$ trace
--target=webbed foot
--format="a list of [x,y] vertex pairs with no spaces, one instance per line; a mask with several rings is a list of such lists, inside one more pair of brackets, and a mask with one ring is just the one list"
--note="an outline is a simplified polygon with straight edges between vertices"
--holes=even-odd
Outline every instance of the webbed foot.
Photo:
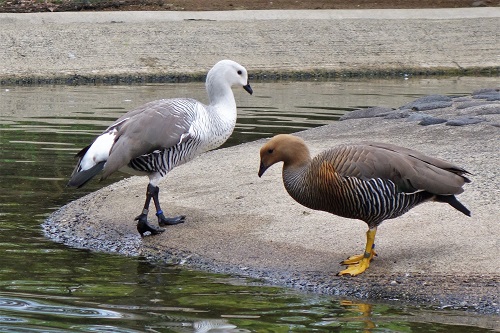
[[163,215],[163,213],[159,213],[161,214],[157,214],[158,218],[158,222],[159,226],[163,226],[174,225],[182,223],[186,222],[185,221],[186,216],[182,215],[174,217],[168,218]]
[[[359,263],[365,256],[365,254],[359,254],[361,255],[356,255],[352,256],[347,259],[339,263],[342,265],[350,265]],[[378,256],[377,255],[374,249],[372,248],[368,257],[370,261],[372,260],[374,256]]]
[[142,237],[144,237],[144,233],[145,233],[149,231],[152,235],[156,235],[161,233],[165,231],[165,229],[161,228],[159,228],[150,224],[147,220],[147,216],[146,214],[142,214],[138,216],[134,219],[134,220],[138,221],[137,225],[137,229],[141,236]]
[[360,274],[364,272],[370,265],[370,259],[364,257],[358,262],[354,264],[349,264],[347,268],[346,269],[339,272],[338,275],[348,275],[355,276]]
[[355,276],[360,274],[367,270],[373,257],[377,255],[374,249],[375,247],[374,242],[377,228],[373,227],[368,230],[367,235],[367,241],[364,254],[352,256],[345,260],[340,263],[340,264],[349,266],[347,268],[339,272],[338,275],[348,275]]

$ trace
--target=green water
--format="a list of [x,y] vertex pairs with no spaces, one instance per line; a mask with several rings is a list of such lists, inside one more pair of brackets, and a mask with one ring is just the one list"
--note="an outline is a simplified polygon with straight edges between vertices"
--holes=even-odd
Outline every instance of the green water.
[[[400,332],[485,332],[497,330],[500,326],[498,316],[479,316],[464,312],[440,310],[437,306],[414,307],[397,304],[375,304],[302,293],[282,288],[264,287],[254,280],[209,274],[147,261],[142,258],[130,258],[69,248],[46,239],[39,226],[49,214],[66,203],[123,177],[118,173],[104,183],[91,182],[88,187],[78,190],[65,188],[67,178],[74,166],[73,155],[118,116],[133,107],[154,99],[188,95],[205,101],[205,93],[202,83],[185,84],[138,86],[83,86],[1,87],[0,95],[0,332],[209,332]],[[235,91],[239,107],[238,123],[234,134],[226,145],[232,145],[277,133],[292,132],[332,122],[345,112],[360,106],[380,105],[396,107],[419,96],[433,93],[464,94],[476,89],[495,85],[495,78],[440,79],[374,81],[253,83],[254,97],[242,91]]]

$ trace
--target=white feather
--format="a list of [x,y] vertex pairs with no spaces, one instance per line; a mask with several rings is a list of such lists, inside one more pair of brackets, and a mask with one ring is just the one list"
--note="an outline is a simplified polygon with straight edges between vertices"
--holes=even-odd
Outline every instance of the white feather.
[[113,130],[108,132],[104,133],[97,138],[88,150],[82,160],[80,164],[81,170],[85,170],[89,169],[98,163],[104,161],[108,160],[110,150],[114,142],[117,130]]

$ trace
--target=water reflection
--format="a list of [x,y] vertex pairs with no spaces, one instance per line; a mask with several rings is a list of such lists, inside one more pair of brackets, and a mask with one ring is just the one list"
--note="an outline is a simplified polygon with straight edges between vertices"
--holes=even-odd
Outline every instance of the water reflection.
[[[65,185],[74,165],[72,156],[124,112],[147,101],[162,98],[185,96],[206,100],[203,84],[197,83],[147,86],[13,87],[0,89],[0,286],[0,332],[244,332],[248,331],[299,332],[311,331],[322,332],[420,332],[453,330],[457,332],[485,332],[499,322],[490,318],[396,306],[343,301],[316,295],[303,294],[280,288],[265,288],[250,280],[202,273],[151,263],[141,258],[129,258],[72,249],[50,242],[42,236],[39,225],[50,213],[67,202],[124,177],[118,173],[103,183],[93,182],[86,188],[68,191]],[[239,107],[237,128],[226,146],[280,133],[289,133],[335,121],[344,112],[362,106],[382,105],[396,107],[418,96],[435,93],[465,94],[482,87],[495,85],[495,78],[455,78],[446,80],[436,79],[378,81],[254,83],[255,96],[249,96],[243,91],[235,91]]]
[[361,323],[363,327],[362,328],[364,333],[371,332],[372,329],[377,328],[372,318],[373,314],[373,307],[371,304],[367,304],[359,302],[355,302],[347,300],[341,300],[340,304],[346,311],[354,313],[354,316],[349,318],[353,321]]
[[58,315],[61,316],[73,316],[93,318],[121,318],[122,316],[120,313],[112,311],[92,308],[84,308],[69,306],[65,306],[45,304],[20,298],[4,298],[0,297],[0,311],[7,313],[12,311],[21,312],[28,312],[32,314]]

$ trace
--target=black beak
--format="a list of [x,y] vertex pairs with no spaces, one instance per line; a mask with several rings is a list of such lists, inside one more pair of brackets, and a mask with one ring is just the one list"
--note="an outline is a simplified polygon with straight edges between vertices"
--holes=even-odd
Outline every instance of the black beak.
[[260,177],[264,174],[268,167],[269,166],[265,166],[263,162],[261,161],[259,170],[258,175]]
[[248,93],[252,95],[253,93],[253,91],[249,83],[247,81],[247,85],[243,86],[244,90],[248,92]]

